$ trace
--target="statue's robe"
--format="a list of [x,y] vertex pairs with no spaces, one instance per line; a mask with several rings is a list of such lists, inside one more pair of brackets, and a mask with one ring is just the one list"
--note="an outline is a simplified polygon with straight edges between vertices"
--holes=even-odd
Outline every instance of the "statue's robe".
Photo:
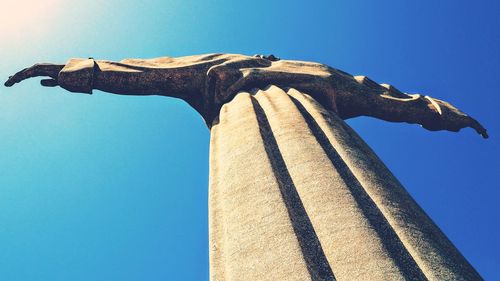
[[[148,87],[148,93],[159,94],[166,90],[176,89],[176,95],[191,104],[205,119],[211,130],[209,196],[209,232],[210,274],[211,280],[455,280],[481,280],[480,276],[412,198],[382,162],[364,142],[342,119],[331,89],[302,69],[295,69],[296,83],[280,78],[280,72],[240,67],[238,71],[222,66],[228,60],[209,65],[204,63],[221,57],[190,57],[185,64],[168,58],[153,60],[129,60],[118,63],[88,60],[71,60],[59,75],[59,84],[70,91],[90,93],[93,88],[124,94],[138,94],[141,82]],[[251,64],[270,65],[265,61],[255,61]],[[183,71],[174,73],[170,70],[180,66]],[[264,79],[256,83],[255,74]],[[315,68],[316,73],[320,73],[326,69]],[[232,75],[236,78],[227,80]]]

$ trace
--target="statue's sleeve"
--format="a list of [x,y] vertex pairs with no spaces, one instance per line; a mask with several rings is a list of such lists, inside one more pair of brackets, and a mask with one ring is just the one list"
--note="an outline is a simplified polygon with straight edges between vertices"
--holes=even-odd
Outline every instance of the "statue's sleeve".
[[74,92],[91,94],[93,89],[100,90],[111,93],[127,95],[159,95],[175,97],[183,99],[191,98],[203,89],[208,68],[213,65],[219,63],[216,56],[193,56],[181,58],[173,58],[167,57],[151,59],[129,59],[116,62],[104,60],[84,59],[70,59],[59,73],[58,78],[58,84],[64,89]]
[[58,78],[58,84],[63,88],[69,91],[74,92],[92,94],[93,85],[94,67],[95,61],[92,59],[70,59],[59,73]]
[[356,86],[349,89],[349,95],[339,95],[337,102],[340,111],[345,119],[360,116],[369,116],[388,121],[395,122],[404,122],[418,124],[427,129],[432,131],[441,130],[458,131],[463,128],[470,127],[474,129],[486,139],[488,136],[486,131],[479,122],[461,111],[448,102],[431,97],[418,94],[409,94],[403,93],[392,86],[385,84],[378,84],[363,76],[355,76]]

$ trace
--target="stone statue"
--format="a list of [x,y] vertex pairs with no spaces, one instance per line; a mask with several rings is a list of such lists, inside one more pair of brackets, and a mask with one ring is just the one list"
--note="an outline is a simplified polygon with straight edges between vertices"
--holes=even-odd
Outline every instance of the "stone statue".
[[377,83],[364,76],[355,76],[319,63],[285,60],[273,56],[225,54],[208,54],[175,58],[129,59],[118,62],[90,59],[71,59],[65,65],[51,64],[38,64],[20,71],[8,79],[5,85],[9,87],[26,79],[39,76],[50,77],[41,81],[42,86],[60,86],[72,92],[91,94],[93,89],[124,95],[160,95],[181,98],[201,114],[211,131],[209,211],[210,243],[210,275],[213,280],[482,280],[480,276],[411,197],[375,154],[343,120],[359,116],[370,116],[388,121],[414,123],[432,131],[441,130],[457,131],[468,126],[487,139],[487,133],[481,124],[445,101],[417,94],[406,94],[390,85]]
[[448,103],[428,96],[405,94],[388,84],[378,84],[364,76],[355,76],[319,63],[296,61],[280,60],[272,55],[268,57],[260,55],[250,56],[227,54],[210,54],[175,58],[166,57],[153,59],[129,59],[118,62],[104,61],[96,61],[92,59],[71,59],[66,65],[38,64],[18,72],[4,84],[8,87],[25,79],[38,76],[46,76],[52,78],[40,81],[43,86],[60,86],[72,92],[90,93],[95,89],[117,94],[132,95],[160,95],[180,98],[186,101],[203,116],[209,126],[223,104],[232,99],[237,92],[266,86],[271,84],[284,88],[293,88],[308,93],[328,110],[336,113],[340,118],[345,119],[361,116],[370,116],[388,121],[416,123],[429,130],[441,130],[458,131],[465,127],[472,127],[486,139],[486,131],[477,121],[463,113]]

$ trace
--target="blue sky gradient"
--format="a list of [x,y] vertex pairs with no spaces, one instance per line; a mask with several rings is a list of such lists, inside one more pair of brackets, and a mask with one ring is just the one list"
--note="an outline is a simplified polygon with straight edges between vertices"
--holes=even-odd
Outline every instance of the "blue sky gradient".
[[[47,0],[49,7],[36,9],[32,14],[12,6],[14,16],[0,18],[0,41],[0,77],[6,78],[14,72],[36,62],[64,62],[71,57],[92,57],[99,59],[147,58],[220,52],[250,54],[271,53],[286,59],[318,61],[357,75],[367,75],[379,83],[388,82],[406,92],[427,94],[450,102],[481,121],[492,137],[485,141],[468,128],[459,133],[429,132],[414,125],[389,123],[369,118],[359,118],[347,122],[367,141],[419,203],[486,280],[500,280],[500,228],[499,191],[500,161],[498,84],[500,80],[500,2],[494,1],[337,1],[202,1],[173,0],[169,1],[75,1]],[[209,133],[200,116],[183,101],[162,97],[137,97],[113,95],[95,91],[93,96],[70,93],[58,88],[44,88],[34,79],[10,88],[0,87],[0,279],[13,281],[62,280],[208,280],[208,258],[207,193]],[[19,0],[24,5],[34,5],[35,1]]]

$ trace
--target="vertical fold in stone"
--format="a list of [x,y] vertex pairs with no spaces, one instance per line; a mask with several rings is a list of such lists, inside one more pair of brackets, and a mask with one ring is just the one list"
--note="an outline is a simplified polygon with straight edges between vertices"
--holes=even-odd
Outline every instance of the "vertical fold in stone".
[[266,115],[262,107],[256,99],[252,97],[252,100],[262,138],[264,142],[266,152],[269,159],[275,176],[277,180],[281,195],[291,221],[291,225],[297,238],[304,259],[312,280],[331,281],[335,279],[329,263],[324,253],[317,235],[307,214],[299,194],[285,163],[272,128]]
[[265,112],[285,163],[287,171],[291,176],[316,233],[336,277],[340,280],[425,280],[424,276],[374,203],[370,198],[328,141],[327,136],[321,136],[319,130],[314,130],[288,94],[275,85],[256,93],[255,97]]
[[241,92],[229,103],[222,107],[218,121],[211,130],[210,175],[209,191],[210,269],[211,280],[312,280],[309,272],[280,191],[280,187],[268,156],[250,94]]
[[402,243],[425,275],[430,280],[483,280],[480,276],[441,231],[425,213],[383,163],[358,135],[342,120],[334,114],[327,111],[312,98],[291,88],[287,93],[296,100],[299,108],[303,106],[306,115],[310,115],[325,135],[374,203],[394,230]]
[[405,190],[367,145],[335,114],[327,111],[309,96],[294,89],[284,90],[274,85],[265,89],[238,93],[233,100],[224,105],[211,130],[209,206],[210,241],[210,280],[336,280],[438,280],[483,280]]

